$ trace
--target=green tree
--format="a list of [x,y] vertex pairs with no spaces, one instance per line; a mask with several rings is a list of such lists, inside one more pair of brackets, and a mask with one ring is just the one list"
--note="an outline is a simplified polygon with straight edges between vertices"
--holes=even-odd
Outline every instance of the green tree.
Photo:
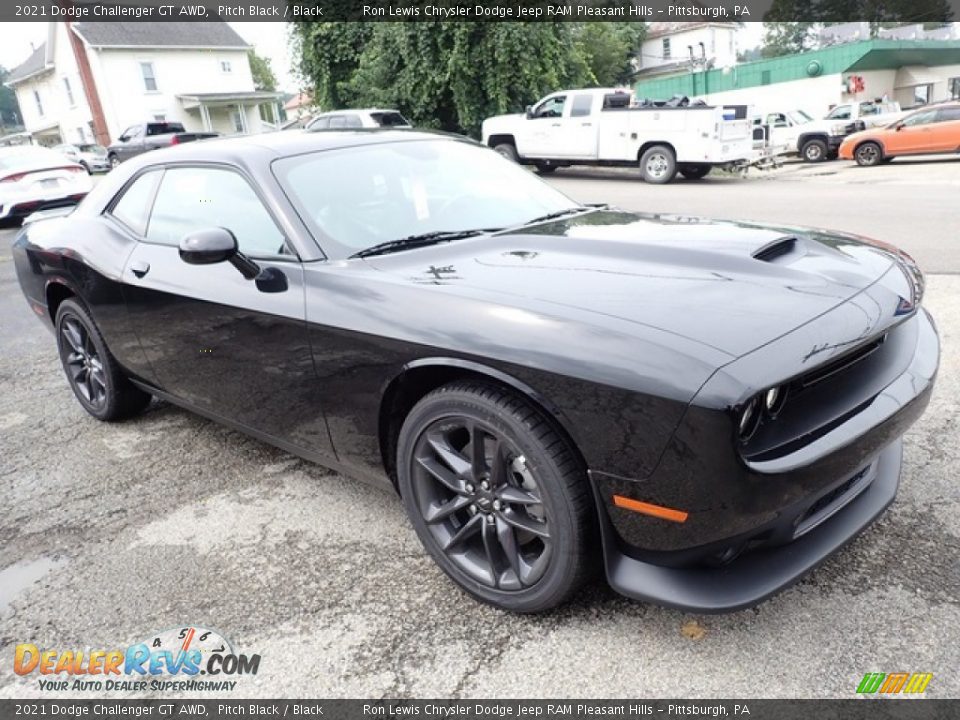
[[14,90],[4,85],[10,73],[5,67],[0,66],[0,126],[18,126],[21,122],[21,118],[19,108]]
[[816,40],[816,22],[765,22],[764,27],[765,33],[762,51],[763,57],[775,57],[802,52],[812,49]]
[[257,91],[275,91],[277,82],[271,66],[270,60],[257,54],[253,49],[248,52],[248,57],[255,88]]
[[632,72],[631,58],[643,35],[642,23],[511,22],[507,23],[357,23],[303,22],[293,26],[299,47],[299,70],[305,82],[314,88],[314,96],[323,108],[378,105],[396,107],[419,126],[476,134],[484,117],[518,110],[550,91],[565,87],[627,82]]

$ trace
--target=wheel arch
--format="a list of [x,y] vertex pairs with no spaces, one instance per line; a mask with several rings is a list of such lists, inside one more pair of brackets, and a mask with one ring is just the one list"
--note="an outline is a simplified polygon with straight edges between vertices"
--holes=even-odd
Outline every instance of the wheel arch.
[[58,309],[64,300],[71,298],[76,298],[82,302],[75,290],[61,279],[55,279],[48,282],[45,289],[45,297],[47,304],[48,313],[52,324],[56,324],[56,317]]
[[883,158],[887,155],[885,146],[881,140],[877,138],[869,137],[871,138],[865,138],[857,142],[853,150],[854,156],[860,148],[867,144],[876,144],[880,149]]
[[495,385],[518,394],[540,411],[557,432],[567,441],[572,452],[586,472],[587,465],[578,445],[563,418],[563,413],[558,407],[527,384],[505,372],[478,362],[452,357],[431,357],[417,359],[404,365],[399,373],[386,383],[381,394],[378,422],[378,432],[381,456],[384,469],[396,488],[396,451],[399,434],[404,421],[412,408],[425,396],[434,390],[451,382],[475,380]]
[[640,162],[644,153],[651,148],[657,146],[663,146],[669,149],[673,154],[676,162],[677,152],[675,147],[672,143],[668,141],[653,140],[644,142],[639,148],[636,155],[637,162]]
[[487,142],[488,147],[493,148],[500,144],[511,144],[516,147],[515,135],[501,133],[499,134],[494,134],[488,137]]
[[803,146],[808,142],[815,140],[819,140],[825,143],[828,143],[828,136],[826,132],[820,131],[815,131],[802,134],[798,137],[797,142],[798,151],[802,152]]

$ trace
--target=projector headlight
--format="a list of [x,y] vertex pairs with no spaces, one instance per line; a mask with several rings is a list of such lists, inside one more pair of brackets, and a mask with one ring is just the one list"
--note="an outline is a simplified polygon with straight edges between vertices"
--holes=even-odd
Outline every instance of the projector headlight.
[[746,404],[741,411],[738,427],[738,433],[741,441],[745,442],[751,438],[756,431],[760,420],[760,411],[759,402],[757,397],[752,397]]
[[782,409],[786,401],[787,393],[787,389],[782,386],[775,386],[768,389],[764,394],[764,406],[767,413],[771,418],[775,418]]

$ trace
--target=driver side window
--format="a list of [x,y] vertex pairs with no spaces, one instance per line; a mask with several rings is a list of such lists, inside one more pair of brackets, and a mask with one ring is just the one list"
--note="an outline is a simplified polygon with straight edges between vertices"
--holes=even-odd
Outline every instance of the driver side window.
[[938,111],[932,110],[930,111],[921,112],[907,118],[903,122],[903,126],[910,127],[929,124],[933,122]]
[[839,106],[829,113],[828,119],[841,120],[851,119],[851,106]]
[[291,254],[286,245],[284,237],[257,195],[241,175],[228,169],[204,167],[169,168],[163,176],[154,204],[146,235],[147,241],[177,246],[184,235],[204,228],[221,227],[229,229],[237,238],[239,251],[252,257]]
[[562,117],[566,100],[566,96],[555,96],[545,101],[539,105],[534,113],[534,118],[557,118]]

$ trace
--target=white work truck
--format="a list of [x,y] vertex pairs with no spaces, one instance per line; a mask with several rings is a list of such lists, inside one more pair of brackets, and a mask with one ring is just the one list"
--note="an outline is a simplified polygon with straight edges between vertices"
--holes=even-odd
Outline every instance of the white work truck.
[[883,101],[865,101],[836,105],[822,120],[816,120],[800,109],[773,109],[754,118],[755,125],[766,125],[769,135],[769,144],[785,146],[787,154],[798,154],[808,162],[818,162],[835,158],[840,145],[849,134],[874,127],[891,124],[905,116],[898,103]]
[[542,174],[570,165],[639,166],[643,180],[660,184],[670,182],[678,172],[687,178],[698,179],[708,174],[713,167],[747,167],[763,159],[765,150],[754,150],[752,120],[748,117],[746,106],[712,106],[701,104],[670,106],[649,104],[637,105],[630,92],[614,89],[583,89],[556,92],[546,96],[522,114],[491,117],[484,121],[482,127],[482,142],[514,161],[535,166]]

